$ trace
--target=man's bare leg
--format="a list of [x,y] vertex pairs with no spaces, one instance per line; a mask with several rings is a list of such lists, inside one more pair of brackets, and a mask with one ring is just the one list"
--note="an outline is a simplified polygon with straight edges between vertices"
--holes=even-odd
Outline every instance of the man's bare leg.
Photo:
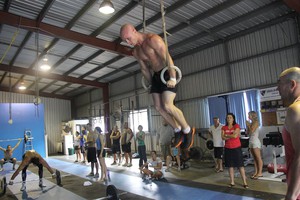
[[161,94],[156,93],[152,93],[152,96],[155,108],[167,122],[174,130],[177,129],[179,129],[180,130],[181,128],[171,115],[165,110],[163,102],[161,96]]
[[[193,142],[194,133],[194,129],[193,128],[192,133],[190,127],[187,123],[185,119],[181,110],[176,107],[173,103],[176,96],[176,93],[165,91],[163,94],[153,93],[152,94],[153,99],[154,103],[156,109],[162,116],[174,129],[175,142],[174,143],[175,147],[179,147],[182,142],[184,141],[184,148],[189,148],[192,146]],[[188,135],[184,137],[183,136],[180,132],[181,132],[181,127],[182,129],[183,134],[184,133]],[[178,119],[181,120],[179,124]],[[192,134],[189,134],[191,131]],[[186,138],[185,140],[183,139]]]
[[[189,128],[189,126],[187,123],[182,111],[175,106],[174,104],[174,100],[177,94],[172,92],[166,91],[165,92],[161,94],[162,103],[165,111],[171,115],[175,120],[183,129],[183,130]],[[187,134],[189,132],[188,130]]]

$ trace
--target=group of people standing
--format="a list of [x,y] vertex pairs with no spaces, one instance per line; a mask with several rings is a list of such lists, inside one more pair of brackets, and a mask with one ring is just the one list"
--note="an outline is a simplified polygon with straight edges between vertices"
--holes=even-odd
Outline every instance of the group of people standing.
[[[248,188],[248,185],[246,179],[241,143],[240,138],[241,133],[239,124],[236,123],[235,115],[232,113],[228,113],[226,117],[226,124],[224,125],[220,123],[218,117],[213,117],[214,123],[209,129],[209,133],[210,132],[213,138],[214,147],[215,167],[216,172],[223,172],[223,152],[224,154],[225,167],[227,167],[229,171],[230,181],[229,187],[235,187],[234,174],[234,168],[238,168],[242,179],[244,188]],[[262,170],[263,164],[261,156],[261,143],[259,139],[259,123],[257,113],[254,111],[250,111],[248,115],[249,120],[246,120],[247,129],[246,130],[249,137],[249,148],[252,155],[253,156],[255,172],[250,178],[253,179],[257,179],[262,176]]]
[[104,136],[100,127],[95,127],[93,131],[92,126],[89,122],[85,127],[85,131],[84,129],[81,134],[77,131],[74,137],[74,147],[76,155],[76,159],[75,162],[81,161],[81,153],[83,158],[83,163],[87,162],[91,163],[91,172],[86,176],[90,177],[99,178],[99,164],[101,169],[101,172],[100,181],[106,181],[107,179],[107,169],[104,158],[106,153],[104,148],[105,146]]

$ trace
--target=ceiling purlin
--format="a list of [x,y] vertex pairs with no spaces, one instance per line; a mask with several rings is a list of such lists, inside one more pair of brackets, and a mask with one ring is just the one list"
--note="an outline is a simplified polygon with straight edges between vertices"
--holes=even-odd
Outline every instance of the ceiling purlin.
[[[83,60],[74,67],[67,71],[68,72],[63,73],[64,76],[66,76],[80,68],[81,66],[87,63],[91,60],[95,58],[100,55],[100,54],[104,52],[104,50],[99,50],[87,58]],[[46,89],[56,82],[55,80],[51,82],[39,90],[42,91]]]
[[111,64],[123,58],[124,57],[120,55],[106,62],[102,65],[99,65],[99,66],[95,68],[80,76],[79,78],[83,78],[98,71]]
[[[39,77],[49,79],[72,83],[85,85],[95,87],[105,87],[108,85],[105,83],[98,82],[96,81],[92,81],[84,79],[77,78],[69,76],[65,76],[57,74],[51,73],[41,73],[40,72]],[[11,66],[3,64],[0,64],[0,70],[2,71],[6,71],[14,73],[27,75],[30,76],[35,76],[36,72],[36,71],[32,69],[28,69],[21,67]]]
[[[4,3],[3,11],[9,12],[7,11],[9,10],[12,0],[6,0]],[[5,72],[2,76],[0,80],[0,85],[1,85],[3,81],[7,74],[7,72]],[[0,32],[1,34],[2,30],[3,25],[1,23],[0,25]]]
[[[67,23],[65,27],[66,29],[70,29],[74,26],[78,19],[85,14],[85,12],[89,10],[92,5],[93,7],[94,3],[98,0],[91,0],[81,9],[80,10],[71,20],[71,21]],[[36,64],[41,58],[42,56],[46,55],[49,50],[53,47],[54,47],[59,40],[60,39],[56,38],[52,40],[48,48],[45,48],[41,54],[39,56],[34,62],[31,66],[30,68],[33,68]],[[54,64],[53,68],[55,68],[65,60],[61,59],[56,63]],[[43,88],[39,90],[42,91],[44,90],[54,83],[56,82],[54,81],[52,81],[52,82]],[[34,83],[33,83],[27,88],[30,88],[34,86]],[[76,45],[79,46],[80,46],[81,45]],[[79,49],[81,47],[77,48]],[[40,80],[39,78],[38,81]],[[49,48],[50,46],[51,48]],[[69,59],[69,56],[68,57]]]
[[72,95],[68,95],[71,94],[84,88],[85,88],[85,86],[81,86],[79,87],[78,87],[63,94],[65,96],[74,96]]
[[[57,67],[67,59],[73,54],[80,48],[82,47],[79,45],[78,45],[74,48],[59,60],[52,66],[50,72],[53,72],[55,69]],[[34,81],[28,88],[29,88],[29,89],[35,85]],[[40,79],[39,77],[37,81],[38,81],[39,83]]]
[[109,77],[117,72],[125,71],[127,69],[139,63],[136,61],[133,62],[128,64],[114,71],[107,74],[96,79],[96,81],[99,81],[104,79],[108,77]]
[[85,64],[94,59],[104,52],[106,51],[103,50],[99,50],[87,58],[83,60],[78,64],[69,70],[64,73],[63,75],[68,75],[73,72],[75,71]]
[[[9,65],[13,66],[15,61],[32,35],[32,32],[28,31],[26,35],[17,51],[10,62]],[[39,14],[37,18],[37,24],[40,24],[44,17],[48,12],[50,8],[54,2],[53,0],[48,0],[43,8]],[[23,74],[16,82],[13,86],[14,87],[16,87],[19,83],[24,77]],[[1,78],[0,82],[0,86],[1,85],[3,81],[7,74],[7,72],[5,72]],[[6,11],[8,11],[8,9],[3,9]]]
[[[11,4],[12,0],[7,0],[4,2],[3,11],[9,12],[8,11]],[[2,26],[4,25],[0,24],[0,34],[2,30]],[[0,83],[1,85],[1,81]]]
[[[113,16],[107,21],[92,33],[90,36],[97,36],[103,31],[117,20],[119,19],[135,7],[137,6],[139,1],[138,2],[134,1],[132,1],[128,4],[121,10]],[[79,78],[83,78],[93,73],[118,60],[124,57],[125,56],[117,56],[117,57],[105,63],[100,65],[96,68],[95,68],[80,76]],[[79,68],[87,62],[93,59],[103,53],[105,52],[101,50],[100,50],[85,60],[86,61],[85,63],[83,62],[79,63],[78,65],[68,71],[74,71]],[[69,86],[71,84],[67,84],[64,86],[62,86],[54,91],[53,92],[55,93]],[[52,82],[51,83],[44,87],[49,87]]]
[[72,83],[68,83],[64,85],[51,92],[51,94],[54,94],[61,90],[70,86],[71,84]]
[[12,0],[6,0],[4,4],[4,9],[2,10],[7,11],[8,11],[12,2]]
[[[28,90],[20,92],[18,89],[12,88],[10,91],[9,87],[0,87],[0,91],[11,92],[20,94],[35,95],[36,95],[35,91],[32,91]],[[72,98],[64,95],[58,95],[49,93],[41,92],[40,91],[39,96],[53,98],[69,100],[73,99]]]
[[[173,34],[181,30],[198,22],[219,12],[228,8],[242,1],[243,0],[233,0],[229,1],[226,1],[198,15],[191,18],[185,22],[183,22],[176,26],[167,30],[168,33]],[[205,29],[203,28],[202,30],[210,35],[215,38],[220,38],[220,36],[215,34],[216,33],[211,32],[207,29]],[[163,32],[159,35],[163,36]]]
[[[132,1],[128,4],[121,10],[113,16],[107,21],[94,31],[89,35],[95,37],[97,36],[104,30],[127,13],[136,6],[138,5],[138,2]],[[84,45],[78,44],[80,45],[76,45],[67,55],[62,57],[54,66],[56,67],[62,63],[67,59],[80,48]],[[103,50],[99,50],[92,56],[88,57],[92,59],[98,56],[104,52]],[[69,71],[74,71],[79,68],[85,64],[86,63],[81,62],[77,66],[73,67],[76,68],[73,70],[73,68],[71,69]],[[56,81],[52,81],[52,82],[48,84],[43,88],[42,87],[42,91],[51,86]],[[61,89],[60,88],[63,89],[66,87],[62,86],[53,92],[57,92]],[[86,62],[91,61],[87,59],[86,59],[85,58]],[[86,76],[82,76],[80,77],[84,77]],[[68,84],[67,84],[68,86],[70,85]],[[90,72],[93,73],[95,72]]]
[[[209,28],[209,32],[219,32],[219,31],[237,24],[243,21],[245,21],[257,16],[263,13],[266,13],[266,11],[270,10],[281,5],[283,5],[282,4],[281,0],[277,0],[277,1],[271,3],[253,11],[245,14],[241,16],[235,18],[231,20],[216,26],[210,29]],[[169,47],[171,49],[175,49],[180,47],[189,43],[195,42],[195,41],[200,39],[209,35],[209,33],[207,32],[201,32],[203,33],[199,33],[193,36],[183,40]]]
[[278,24],[285,21],[289,18],[294,18],[295,16],[295,12],[291,12],[293,13],[289,13],[278,18],[273,19],[269,21],[262,23],[252,27],[236,33],[230,35],[225,38],[223,39],[225,40],[217,40],[207,44],[203,45],[200,46],[185,52],[174,56],[174,59],[178,59],[195,53],[208,48],[224,43],[224,41],[230,40],[253,32],[256,31],[260,30],[273,25],[276,24]]

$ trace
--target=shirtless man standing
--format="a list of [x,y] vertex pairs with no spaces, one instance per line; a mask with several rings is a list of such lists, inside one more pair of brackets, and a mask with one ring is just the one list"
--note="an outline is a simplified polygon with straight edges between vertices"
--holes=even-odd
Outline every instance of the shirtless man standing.
[[286,195],[285,200],[293,200],[300,199],[300,136],[300,67],[293,67],[283,71],[279,76],[278,85],[278,89],[281,97],[285,106],[288,107],[284,126],[282,135],[284,143],[286,157],[287,171],[287,181],[288,187]]
[[175,141],[175,146],[177,147],[184,141],[184,145],[186,149],[189,149],[193,144],[195,129],[189,126],[181,110],[174,105],[174,100],[176,96],[176,71],[171,67],[165,75],[166,85],[161,81],[160,76],[161,71],[166,67],[167,62],[170,66],[174,66],[173,60],[169,54],[167,56],[167,48],[163,40],[159,35],[151,33],[142,33],[137,31],[133,25],[129,24],[124,24],[120,30],[120,35],[123,41],[134,46],[133,55],[136,58],[140,65],[142,74],[151,85],[150,94],[151,92],[155,108],[162,116],[174,129]]
[[43,167],[46,167],[48,171],[52,174],[52,178],[55,178],[56,176],[53,170],[48,164],[41,156],[40,154],[33,150],[28,150],[30,151],[26,151],[22,158],[22,162],[12,176],[9,182],[9,185],[13,185],[15,177],[19,174],[20,171],[22,171],[22,186],[20,190],[22,191],[26,190],[26,184],[25,186],[27,174],[26,171],[28,167],[31,163],[39,168],[39,187],[43,187],[43,181],[42,183],[43,173]]

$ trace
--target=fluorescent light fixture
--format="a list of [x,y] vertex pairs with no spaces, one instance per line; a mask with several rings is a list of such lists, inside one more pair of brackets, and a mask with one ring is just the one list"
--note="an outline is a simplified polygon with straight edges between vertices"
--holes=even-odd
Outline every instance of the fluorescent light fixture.
[[104,14],[110,14],[114,12],[115,10],[113,5],[111,1],[112,0],[102,0],[104,1],[100,4],[99,11]]
[[25,85],[24,81],[21,81],[21,82],[18,88],[20,90],[26,90],[27,88]]
[[48,63],[48,59],[45,55],[41,63],[40,68],[40,69],[44,71],[49,71],[47,70],[51,69],[51,67]]

